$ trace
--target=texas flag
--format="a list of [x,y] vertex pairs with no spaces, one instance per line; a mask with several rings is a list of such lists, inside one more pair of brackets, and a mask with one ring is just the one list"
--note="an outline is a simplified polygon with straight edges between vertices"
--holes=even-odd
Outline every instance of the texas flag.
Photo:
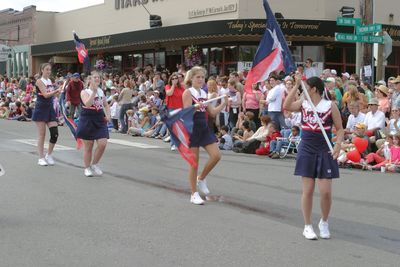
[[73,31],[74,41],[78,55],[78,59],[80,63],[84,65],[84,69],[86,72],[90,71],[90,63],[88,51],[85,47],[84,43],[81,40],[77,35],[75,31]]
[[160,113],[162,121],[165,123],[170,133],[174,138],[177,148],[183,159],[187,161],[192,167],[197,168],[198,165],[196,159],[196,155],[190,149],[190,136],[193,130],[193,117],[195,110],[195,106],[191,106],[183,109],[177,109],[173,111],[169,112],[166,108],[161,109]]
[[289,49],[283,34],[267,1],[268,0],[263,0],[263,3],[267,18],[266,25],[266,30],[261,40],[253,61],[252,69],[249,72],[246,78],[245,89],[246,92],[251,92],[252,84],[266,80],[271,72],[275,72],[284,71],[285,73],[289,73],[295,70],[295,66]]

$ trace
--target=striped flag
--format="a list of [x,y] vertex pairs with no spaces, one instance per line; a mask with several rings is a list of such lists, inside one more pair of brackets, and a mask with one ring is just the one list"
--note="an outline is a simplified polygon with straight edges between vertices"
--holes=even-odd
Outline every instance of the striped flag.
[[78,59],[80,63],[84,65],[84,70],[85,72],[89,72],[90,70],[90,61],[88,51],[82,41],[73,30],[74,41],[78,55]]
[[195,105],[187,108],[179,109],[169,112],[165,109],[160,112],[162,120],[166,125],[171,135],[173,136],[177,143],[176,145],[178,150],[181,155],[192,167],[197,168],[198,164],[197,165],[196,155],[191,151],[189,147],[190,141],[190,135],[192,134],[193,126],[193,117],[195,110]]

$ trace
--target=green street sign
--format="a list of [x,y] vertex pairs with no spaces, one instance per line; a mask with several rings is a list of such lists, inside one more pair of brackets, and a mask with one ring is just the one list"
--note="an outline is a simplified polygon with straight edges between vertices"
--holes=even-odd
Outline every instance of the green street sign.
[[360,26],[356,26],[356,34],[360,35],[369,33],[373,33],[382,31],[382,24],[370,24],[368,25]]
[[363,35],[359,35],[343,33],[335,33],[335,41],[342,42],[348,42],[352,43],[356,42],[371,43],[377,43],[382,44],[384,39],[383,40],[383,36]]
[[351,18],[341,17],[337,17],[336,24],[339,26],[357,26],[361,25],[361,19],[359,18]]
[[377,43],[382,44],[384,43],[384,39],[383,36],[366,35],[362,35],[360,36],[358,35],[360,39],[360,42],[369,43]]
[[351,43],[355,42],[359,42],[359,40],[358,38],[362,36],[354,35],[355,34],[340,33],[335,33],[335,41],[344,42],[351,42]]

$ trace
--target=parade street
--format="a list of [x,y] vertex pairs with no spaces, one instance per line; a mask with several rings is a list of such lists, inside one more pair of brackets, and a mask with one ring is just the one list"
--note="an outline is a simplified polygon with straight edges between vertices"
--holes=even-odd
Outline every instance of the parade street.
[[[41,167],[37,165],[36,139],[37,135],[34,123],[0,120],[0,163],[5,171],[0,183],[0,266],[260,266],[400,266],[400,176],[396,174],[345,169],[341,169],[341,178],[334,181],[332,211],[329,220],[332,238],[328,240],[308,241],[302,235],[304,225],[300,207],[301,191],[301,178],[293,176],[294,156],[281,160],[273,160],[266,157],[223,151],[222,160],[207,179],[212,195],[204,206],[191,205],[189,201],[190,195],[187,174],[187,164],[176,151],[171,151],[168,144],[160,140],[112,133],[101,166],[105,174],[101,177],[84,177],[82,151],[75,150],[75,141],[66,127],[59,127],[60,134],[54,155],[56,166]],[[315,193],[313,220],[314,228],[318,233],[319,209],[319,194]],[[200,158],[200,167],[204,164],[207,155],[202,150]]]

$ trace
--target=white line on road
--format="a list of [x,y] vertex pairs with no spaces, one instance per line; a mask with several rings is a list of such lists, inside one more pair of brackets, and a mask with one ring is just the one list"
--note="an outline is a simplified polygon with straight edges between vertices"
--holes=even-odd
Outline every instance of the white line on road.
[[[37,147],[37,140],[35,139],[15,139],[13,140],[20,143],[26,144]],[[75,150],[75,148],[73,148],[57,144],[56,145],[54,149],[54,150],[58,151],[62,151]],[[45,143],[44,145],[45,149],[48,149],[48,143]]]
[[127,140],[115,139],[109,139],[108,141],[109,143],[121,145],[126,146],[142,148],[148,149],[146,148],[161,148],[160,146],[150,145],[142,143],[126,141]]

